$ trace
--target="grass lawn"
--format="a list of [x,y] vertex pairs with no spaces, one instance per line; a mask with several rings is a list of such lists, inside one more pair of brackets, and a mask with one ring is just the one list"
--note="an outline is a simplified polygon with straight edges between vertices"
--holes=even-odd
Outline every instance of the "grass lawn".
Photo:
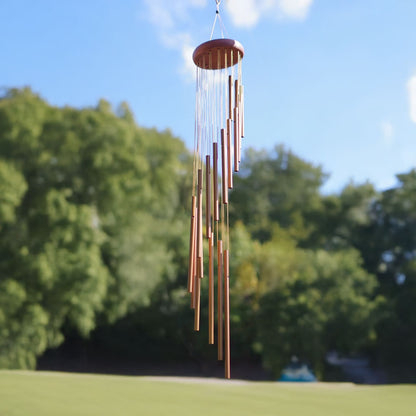
[[0,371],[0,416],[119,416],[154,416],[158,415],[169,416],[181,415],[206,416],[282,415],[353,416],[411,416],[416,413],[416,385],[374,386],[357,386],[350,384],[329,384],[323,383],[303,384],[286,384],[266,382],[216,382],[212,379],[203,380],[179,379],[156,379],[148,377],[132,377],[72,374],[64,373],[9,371]]

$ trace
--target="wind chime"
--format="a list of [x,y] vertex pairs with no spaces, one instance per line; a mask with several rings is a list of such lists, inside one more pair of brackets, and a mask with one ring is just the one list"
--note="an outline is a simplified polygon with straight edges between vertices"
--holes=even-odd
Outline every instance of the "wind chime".
[[[196,103],[191,222],[190,231],[190,238],[188,284],[188,291],[191,295],[191,307],[194,311],[194,330],[199,332],[200,324],[201,296],[201,280],[208,275],[208,336],[209,344],[215,344],[215,308],[216,309],[218,360],[225,360],[225,378],[230,378],[230,333],[229,268],[230,245],[229,232],[229,204],[228,193],[233,187],[233,171],[238,173],[241,157],[241,140],[244,135],[244,88],[242,84],[242,69],[241,62],[244,55],[244,48],[238,41],[225,38],[217,39],[211,40],[217,19],[223,27],[219,11],[220,0],[216,0],[216,14],[210,40],[198,46],[193,53],[193,60],[196,66]],[[204,260],[204,236],[208,244],[208,258]],[[217,283],[216,308],[215,303],[215,274]],[[217,266],[214,271],[215,259]]]

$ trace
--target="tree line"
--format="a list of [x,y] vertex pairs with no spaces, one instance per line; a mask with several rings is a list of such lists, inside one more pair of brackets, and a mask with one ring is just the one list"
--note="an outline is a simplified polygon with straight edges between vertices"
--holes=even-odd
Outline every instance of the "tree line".
[[[53,107],[29,89],[5,89],[0,102],[0,368],[35,368],[37,360],[45,351],[58,347],[74,334],[96,345],[134,357],[145,352],[156,358],[211,360],[215,355],[208,345],[203,324],[200,337],[195,337],[192,330],[192,314],[186,292],[190,197],[192,182],[192,156],[181,140],[169,132],[138,127],[127,104],[123,103],[115,110],[103,99],[94,108]],[[230,198],[231,245],[233,254],[230,261],[232,356],[242,360],[260,360],[265,369],[277,376],[293,355],[309,363],[321,378],[326,377],[325,356],[330,350],[345,355],[365,355],[382,368],[416,368],[416,169],[397,175],[397,186],[380,192],[370,183],[358,184],[350,183],[337,193],[323,195],[321,188],[328,176],[321,167],[304,160],[280,144],[269,152],[248,148]]]

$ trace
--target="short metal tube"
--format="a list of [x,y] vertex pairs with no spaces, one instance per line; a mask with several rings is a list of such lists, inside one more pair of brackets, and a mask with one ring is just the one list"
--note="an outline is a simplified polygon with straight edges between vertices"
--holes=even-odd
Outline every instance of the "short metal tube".
[[233,181],[232,162],[231,141],[232,120],[231,119],[227,119],[227,164],[228,170],[227,174],[228,178],[228,188],[231,189],[233,188]]
[[188,276],[188,284],[187,288],[189,293],[192,293],[193,289],[193,270],[195,262],[195,243],[194,245],[196,223],[195,219],[196,207],[196,197],[192,195],[192,204],[191,223],[190,232],[189,253]]
[[232,114],[232,102],[233,94],[232,90],[233,84],[232,75],[229,75],[228,80],[228,113],[229,117],[228,118],[232,119],[233,115]]
[[214,221],[219,221],[219,211],[218,190],[218,143],[214,141],[213,146],[213,185],[214,189],[213,193],[214,201]]
[[[200,327],[200,291],[201,279],[197,276],[195,280],[195,286],[194,290],[195,294],[195,302],[194,321],[194,329],[195,331],[199,331]],[[200,262],[197,262],[197,274],[201,272],[198,270],[200,267]]]
[[206,237],[209,238],[211,234],[211,168],[210,155],[206,155],[206,190],[205,194],[206,200],[205,212],[206,220]]
[[224,129],[221,129],[221,148],[222,152],[221,156],[222,160],[222,203],[227,204],[228,204],[228,189],[227,184],[228,186],[227,179],[227,163],[226,148],[225,137],[225,133]]
[[203,229],[202,218],[202,212],[203,208],[202,203],[202,169],[198,169],[198,178],[197,191],[198,189],[197,198],[198,198],[197,205],[197,257],[197,277],[203,278],[203,240],[202,233]]
[[234,110],[234,168],[235,172],[239,171],[240,149],[240,145],[239,124],[239,111],[238,107],[235,107]]

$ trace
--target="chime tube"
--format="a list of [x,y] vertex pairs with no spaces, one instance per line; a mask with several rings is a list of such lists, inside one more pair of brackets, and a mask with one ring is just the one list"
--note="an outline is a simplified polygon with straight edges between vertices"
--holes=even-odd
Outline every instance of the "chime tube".
[[234,84],[234,105],[235,107],[239,107],[239,81],[240,80],[236,79]]
[[232,111],[232,101],[233,95],[232,88],[233,84],[232,75],[229,75],[228,80],[228,114],[230,119],[232,119],[233,116]]
[[229,251],[224,249],[224,324],[225,328],[224,333],[225,365],[225,378],[230,379],[230,315],[229,292]]
[[241,101],[240,100],[241,98],[239,94],[240,92],[240,84],[239,79],[236,79],[234,83],[234,101],[235,109],[237,109],[236,113],[236,118],[234,119],[235,125],[234,127],[237,132],[238,149],[237,151],[238,157],[237,159],[239,164],[241,157],[240,152],[241,146],[241,142],[240,138],[241,138],[239,125],[240,121],[237,118],[239,118],[240,108]]
[[206,237],[210,239],[211,233],[211,168],[210,155],[206,155],[206,196],[206,206],[205,210],[206,220]]
[[198,209],[196,206],[195,210],[194,223],[195,231],[193,241],[193,247],[194,257],[192,271],[192,278],[191,276],[192,282],[191,304],[191,309],[195,309],[196,301],[196,282],[198,278],[197,275],[197,231],[196,233],[197,224],[196,224],[198,216]]
[[233,180],[232,163],[231,142],[231,141],[232,120],[227,118],[227,164],[228,170],[227,175],[228,181],[228,188],[231,189],[233,188]]
[[198,192],[197,219],[197,258],[196,256],[197,264],[197,277],[203,278],[203,242],[202,233],[203,229],[202,218],[202,209],[203,211],[202,202],[202,169],[198,169],[198,183],[197,188]]
[[195,261],[195,249],[194,245],[195,231],[195,221],[196,201],[196,197],[192,195],[192,206],[191,223],[190,232],[189,253],[188,276],[188,284],[187,288],[189,293],[192,293],[193,289],[193,269]]
[[214,344],[214,236],[212,232],[209,238],[209,299],[209,303],[208,307],[209,307],[208,313],[209,319],[209,344]]
[[242,84],[240,87],[240,119],[241,133],[241,137],[243,138],[245,137],[244,128],[244,87]]
[[218,240],[217,249],[217,320],[218,318],[217,327],[218,351],[218,360],[223,360],[223,281],[222,277],[223,271],[223,249],[222,240]]
[[235,172],[239,172],[240,149],[240,145],[239,124],[239,111],[238,107],[235,107],[234,110],[234,168]]
[[214,221],[219,221],[219,211],[218,190],[218,143],[214,141],[213,146],[213,183],[214,191],[213,189],[214,205]]
[[[200,327],[200,293],[201,279],[197,276],[195,280],[195,286],[194,290],[195,294],[195,301],[194,320],[194,329],[195,331],[199,331]],[[198,270],[201,266],[201,265],[198,261],[197,266],[197,275],[200,271]]]
[[224,204],[228,204],[228,200],[227,173],[227,165],[226,152],[225,133],[224,129],[221,129],[221,147],[222,153],[221,151],[222,167],[222,201]]

